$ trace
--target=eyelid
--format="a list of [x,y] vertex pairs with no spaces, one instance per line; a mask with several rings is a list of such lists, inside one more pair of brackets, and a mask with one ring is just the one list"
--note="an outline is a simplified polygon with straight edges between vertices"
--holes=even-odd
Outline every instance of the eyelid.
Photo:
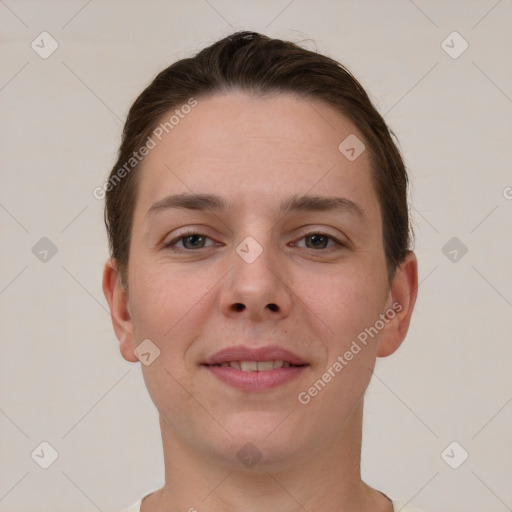
[[[168,242],[162,242],[162,248],[174,248],[177,243],[188,236],[197,235],[209,240],[213,241],[214,243],[202,248],[210,247],[214,245],[220,245],[222,244],[211,237],[206,235],[199,229],[191,229],[189,228],[184,231],[180,233],[175,234]],[[199,249],[189,249],[178,247],[178,250],[187,251],[193,251]]]
[[[318,252],[325,252],[334,250],[346,247],[346,245],[335,237],[326,233],[319,232],[313,232],[300,237],[294,242],[292,242],[292,245],[301,249],[313,251]],[[304,246],[300,246],[297,244],[309,236],[313,235],[320,235],[325,237],[328,239],[328,243],[334,244],[323,248],[316,248]]]
[[332,240],[340,246],[347,247],[350,242],[348,238],[349,237],[332,234],[328,229],[322,227],[314,228],[307,226],[301,230],[299,235],[295,239],[294,243],[308,236],[315,235],[321,235],[327,237]]
[[186,225],[179,226],[167,232],[162,238],[162,242],[170,237],[173,239],[175,239],[186,236],[195,235],[208,236],[211,238],[213,238],[205,233],[212,233],[212,228],[207,225],[201,224],[188,224]]

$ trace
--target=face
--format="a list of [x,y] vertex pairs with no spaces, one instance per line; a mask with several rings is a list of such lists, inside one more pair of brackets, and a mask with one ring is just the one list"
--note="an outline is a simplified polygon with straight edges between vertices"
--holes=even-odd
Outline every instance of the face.
[[[252,442],[264,456],[263,462],[274,464],[332,446],[360,403],[366,390],[377,355],[387,355],[399,345],[407,329],[411,279],[402,279],[399,271],[391,288],[387,278],[379,203],[372,184],[367,150],[351,162],[337,148],[349,134],[364,139],[353,124],[325,103],[286,95],[257,98],[239,92],[197,99],[197,106],[153,148],[143,162],[133,223],[128,271],[129,295],[124,294],[118,282],[112,285],[111,306],[124,358],[137,361],[132,351],[147,338],[161,353],[150,365],[142,365],[145,382],[161,417],[161,423],[175,441],[228,464],[237,464],[236,453],[247,442]],[[370,336],[361,333],[372,327],[379,332]],[[391,304],[401,302],[401,313]]]

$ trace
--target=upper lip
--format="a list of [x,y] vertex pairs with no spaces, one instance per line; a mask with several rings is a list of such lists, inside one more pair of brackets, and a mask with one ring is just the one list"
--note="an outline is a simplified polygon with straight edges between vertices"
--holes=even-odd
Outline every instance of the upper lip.
[[243,346],[236,346],[220,350],[202,363],[206,365],[214,365],[234,361],[255,361],[260,362],[274,360],[279,360],[286,361],[294,365],[303,365],[308,364],[302,358],[290,351],[276,346],[269,346],[258,348],[250,348]]

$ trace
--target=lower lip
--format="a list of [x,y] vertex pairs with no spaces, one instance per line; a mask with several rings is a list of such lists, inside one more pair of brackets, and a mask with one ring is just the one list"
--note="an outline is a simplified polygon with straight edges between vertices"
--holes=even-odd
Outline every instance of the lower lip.
[[205,368],[211,372],[216,377],[225,383],[233,387],[246,391],[254,392],[270,390],[293,380],[306,370],[307,366],[294,366],[265,371],[243,371],[231,367],[211,366],[205,365]]

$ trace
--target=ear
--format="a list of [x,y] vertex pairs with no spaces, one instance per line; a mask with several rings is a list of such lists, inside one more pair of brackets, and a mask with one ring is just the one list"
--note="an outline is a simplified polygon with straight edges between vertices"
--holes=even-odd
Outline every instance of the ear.
[[103,275],[103,291],[110,308],[112,322],[115,333],[120,343],[120,351],[124,359],[130,362],[138,362],[139,360],[134,354],[134,350],[137,346],[135,341],[134,328],[129,307],[128,295],[121,281],[117,268],[116,260],[110,258],[105,265]]
[[409,251],[401,265],[396,270],[390,288],[386,303],[386,310],[388,322],[380,333],[378,344],[377,355],[380,357],[385,357],[395,352],[399,347],[407,334],[411,317],[417,297],[418,283],[417,258],[413,252]]

